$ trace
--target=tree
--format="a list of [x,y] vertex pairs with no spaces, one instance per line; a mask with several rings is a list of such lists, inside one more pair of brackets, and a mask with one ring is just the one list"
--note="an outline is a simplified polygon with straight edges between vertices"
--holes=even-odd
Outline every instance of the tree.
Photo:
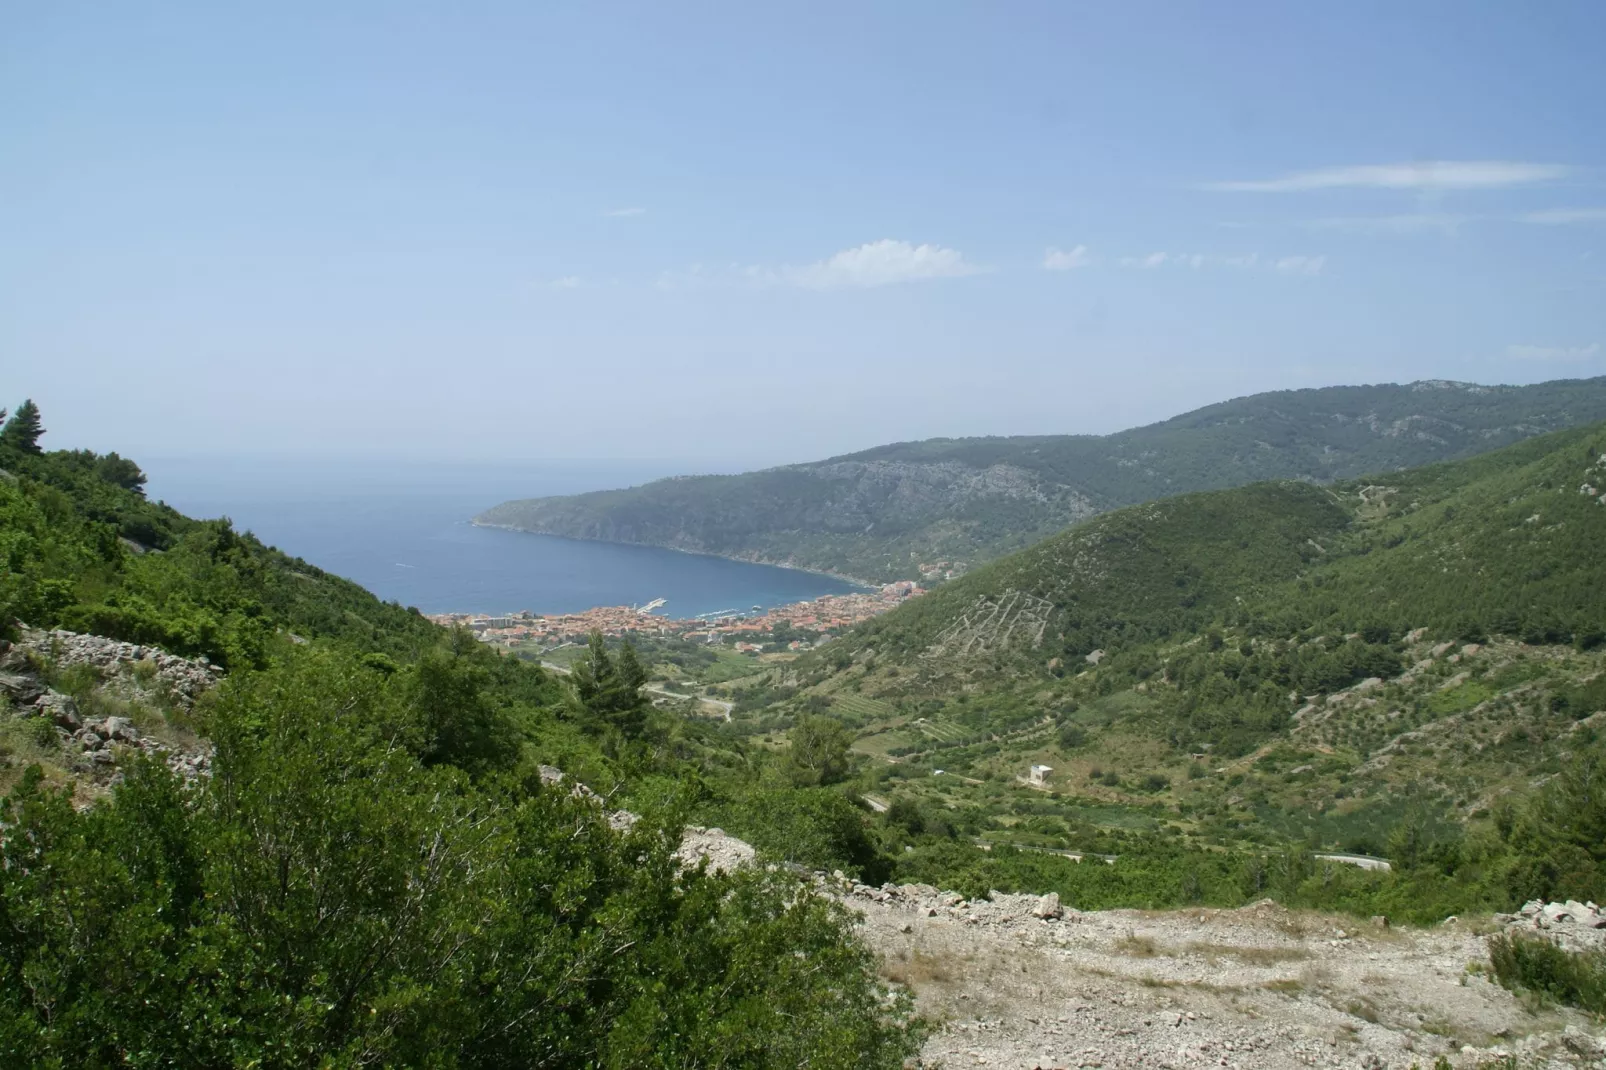
[[41,424],[39,409],[31,399],[27,399],[18,408],[15,413],[0,431],[0,446],[8,447],[19,452],[38,455],[42,452],[37,441],[45,431]]
[[624,642],[617,660],[610,656],[600,631],[593,631],[589,637],[587,655],[575,664],[572,677],[576,693],[586,710],[630,738],[639,737],[643,732],[648,701],[642,690],[648,676],[632,644]]
[[788,772],[793,782],[800,786],[826,785],[841,780],[847,775],[849,767],[848,752],[853,736],[841,722],[829,716],[812,716],[804,715],[790,733],[791,748],[788,757]]
[[487,695],[487,672],[474,662],[478,650],[465,651],[447,646],[424,654],[406,675],[405,683],[410,703],[418,719],[419,755],[425,765],[451,764],[475,774],[511,764],[519,753],[513,726]]
[[103,480],[142,495],[146,476],[136,463],[129,459],[123,458],[114,451],[98,459],[96,463],[96,474]]

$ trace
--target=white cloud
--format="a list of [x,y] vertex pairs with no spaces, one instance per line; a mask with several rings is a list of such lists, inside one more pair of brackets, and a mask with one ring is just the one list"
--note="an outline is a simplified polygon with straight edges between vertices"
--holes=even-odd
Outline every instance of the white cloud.
[[625,207],[606,211],[602,214],[606,217],[617,218],[640,216],[646,214],[646,209],[642,207]]
[[1561,347],[1530,345],[1512,345],[1507,347],[1507,355],[1516,359],[1538,361],[1567,362],[1592,360],[1601,354],[1601,346],[1598,342],[1582,346]]
[[1403,163],[1341,167],[1298,172],[1267,179],[1207,183],[1206,189],[1227,192],[1292,192],[1344,188],[1373,188],[1406,190],[1495,189],[1542,182],[1564,177],[1571,169],[1561,165],[1500,161],[1423,161]]
[[1540,211],[1529,213],[1516,217],[1520,222],[1545,225],[1565,225],[1579,223],[1606,223],[1606,208],[1569,208]]
[[1092,261],[1086,245],[1079,244],[1067,252],[1054,247],[1046,249],[1042,264],[1044,270],[1058,271],[1071,270],[1089,265]]
[[1436,232],[1449,236],[1455,236],[1463,224],[1469,221],[1472,217],[1439,213],[1418,213],[1381,216],[1328,218],[1309,221],[1304,225],[1312,229],[1339,230],[1383,234],[1407,234]]
[[1274,268],[1278,273],[1311,276],[1320,274],[1325,264],[1325,255],[1308,256],[1302,255],[1283,257],[1274,262]]
[[967,262],[960,251],[930,244],[913,245],[903,241],[884,239],[839,252],[828,259],[807,265],[783,268],[779,273],[749,268],[749,276],[756,278],[777,278],[781,281],[808,288],[825,289],[848,287],[865,288],[913,281],[974,275],[990,269]]
[[570,275],[557,278],[552,280],[549,285],[555,289],[572,289],[581,286],[581,279],[577,276]]
[[1201,254],[1197,253],[1176,253],[1160,251],[1140,256],[1122,257],[1119,262],[1123,266],[1148,270],[1168,266],[1200,270],[1208,268],[1220,268],[1244,270],[1264,267],[1286,274],[1316,275],[1320,273],[1325,265],[1325,255],[1298,255],[1268,260],[1254,252],[1238,255]]

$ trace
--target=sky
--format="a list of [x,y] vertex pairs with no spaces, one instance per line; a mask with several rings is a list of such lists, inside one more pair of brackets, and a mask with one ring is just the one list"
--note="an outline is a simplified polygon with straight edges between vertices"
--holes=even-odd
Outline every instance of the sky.
[[479,460],[685,458],[730,471],[937,435],[1109,432],[1260,390],[1433,378],[1515,383],[1606,374],[1606,6],[1599,3],[676,3],[74,3],[0,5],[0,406],[34,397],[55,445],[171,457],[219,456]]

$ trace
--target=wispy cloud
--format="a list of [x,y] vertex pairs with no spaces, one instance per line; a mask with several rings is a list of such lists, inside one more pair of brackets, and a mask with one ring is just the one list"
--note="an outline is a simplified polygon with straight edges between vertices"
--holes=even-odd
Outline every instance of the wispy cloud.
[[1278,272],[1284,274],[1311,276],[1320,275],[1325,265],[1326,255],[1307,256],[1303,255],[1295,255],[1277,259],[1272,266]]
[[1050,247],[1045,251],[1042,266],[1045,270],[1056,271],[1066,271],[1088,266],[1093,261],[1086,245],[1080,244],[1067,251],[1063,251],[1055,247]]
[[1550,362],[1572,362],[1592,360],[1601,354],[1601,346],[1598,342],[1581,346],[1565,347],[1530,345],[1512,345],[1507,347],[1506,354],[1514,359]]
[[646,214],[647,210],[642,207],[627,207],[608,210],[603,213],[604,217],[619,218],[640,216]]
[[571,289],[578,288],[581,284],[581,279],[577,276],[571,275],[553,279],[549,284],[550,287],[556,289]]
[[1293,255],[1281,257],[1264,257],[1255,252],[1239,255],[1225,255],[1158,251],[1143,255],[1121,257],[1119,262],[1122,267],[1150,270],[1165,267],[1179,267],[1197,270],[1212,268],[1222,268],[1242,270],[1264,268],[1283,274],[1312,276],[1321,274],[1326,264],[1326,255]]
[[1474,217],[1439,213],[1418,213],[1380,216],[1324,218],[1307,221],[1304,225],[1312,229],[1349,231],[1362,233],[1403,235],[1434,232],[1454,237],[1461,227]]
[[932,244],[914,245],[905,241],[882,239],[839,252],[825,260],[806,265],[785,267],[775,272],[757,271],[752,277],[788,283],[810,289],[867,288],[915,281],[968,276],[985,272],[990,269],[966,261],[961,251]]
[[1504,161],[1421,161],[1415,162],[1338,167],[1297,172],[1271,178],[1210,183],[1205,189],[1224,192],[1296,192],[1348,188],[1370,188],[1412,190],[1461,190],[1498,189],[1549,181],[1565,177],[1571,169],[1562,165]]
[[1532,212],[1517,216],[1517,220],[1525,223],[1545,225],[1566,225],[1584,223],[1606,223],[1606,208],[1597,207],[1565,208]]

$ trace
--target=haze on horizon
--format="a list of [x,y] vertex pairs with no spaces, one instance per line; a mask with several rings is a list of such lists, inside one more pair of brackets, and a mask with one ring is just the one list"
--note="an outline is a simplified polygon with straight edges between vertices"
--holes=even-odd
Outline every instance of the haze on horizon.
[[0,42],[0,406],[33,396],[51,433],[46,443],[150,456],[277,455],[497,460],[674,457],[718,459],[724,470],[822,457],[894,440],[979,434],[1109,432],[1258,390],[1434,378],[1515,383],[1606,374],[1606,85],[1598,75],[1606,12],[1599,3],[1350,5],[874,5],[452,5],[403,1],[240,9],[196,3],[12,8]]

